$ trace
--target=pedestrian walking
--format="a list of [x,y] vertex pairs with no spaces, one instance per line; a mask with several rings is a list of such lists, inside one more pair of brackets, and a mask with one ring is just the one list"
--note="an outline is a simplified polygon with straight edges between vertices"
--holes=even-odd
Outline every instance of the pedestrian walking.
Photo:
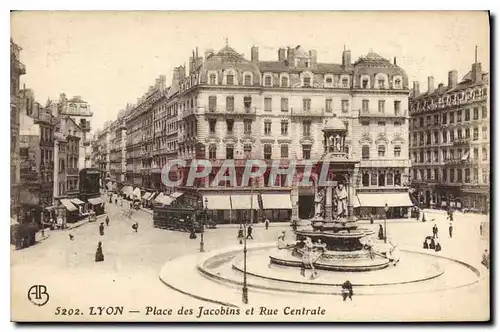
[[488,270],[490,267],[490,257],[487,249],[486,248],[483,254],[481,264],[484,265]]
[[109,216],[106,216],[105,223],[106,221],[106,226],[109,226],[109,220],[110,222]]
[[265,229],[268,230],[269,226],[269,220],[267,217],[265,220]]
[[370,224],[374,224],[374,220],[373,215],[370,215]]
[[191,231],[189,238],[191,239],[195,239],[197,238],[195,230],[194,226],[193,228],[192,226]]
[[435,239],[438,238],[438,228],[436,224],[435,223],[432,229],[433,235],[433,236]]
[[426,222],[425,214],[426,213],[422,212],[422,222]]
[[240,244],[242,244],[242,241],[244,237],[243,226],[240,224],[238,231],[237,239],[238,239]]
[[449,237],[452,238],[453,232],[453,224],[452,220],[450,220],[449,225]]
[[99,241],[95,256],[95,260],[96,262],[100,262],[104,261],[104,257],[102,247],[102,243]]
[[349,280],[347,280],[342,284],[342,288],[341,292],[344,302],[349,296],[349,298],[352,302],[353,289],[352,285]]
[[103,236],[104,234],[104,223],[101,222],[99,228],[100,235]]
[[247,229],[247,235],[246,239],[252,239],[253,241],[252,232],[253,228],[252,228],[251,224],[250,224]]
[[115,205],[117,205],[118,201],[118,200],[115,196]]
[[384,230],[382,225],[379,225],[378,238],[379,240],[383,240],[384,238]]
[[132,226],[132,228],[137,234],[139,226],[138,222],[135,222]]

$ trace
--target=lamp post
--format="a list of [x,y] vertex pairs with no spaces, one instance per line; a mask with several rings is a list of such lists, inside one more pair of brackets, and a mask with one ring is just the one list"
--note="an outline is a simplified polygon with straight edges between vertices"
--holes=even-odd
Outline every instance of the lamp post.
[[208,206],[208,200],[205,196],[204,206],[203,204],[203,200],[201,200],[201,204],[202,210],[204,214],[203,218],[200,218],[201,227],[200,246],[200,252],[204,252],[204,231],[206,218]]
[[385,212],[384,225],[384,243],[387,243],[387,223],[386,225],[387,219],[387,215],[389,208],[387,203],[385,203],[385,207],[384,208]]
[[[242,301],[244,304],[248,304],[248,297],[247,276],[247,230],[246,219],[245,217],[244,236],[244,251],[243,249],[244,257],[244,276],[242,294]],[[251,192],[250,199],[251,197],[250,208],[250,221],[252,224],[253,218],[253,180],[252,178],[250,179],[251,183]]]

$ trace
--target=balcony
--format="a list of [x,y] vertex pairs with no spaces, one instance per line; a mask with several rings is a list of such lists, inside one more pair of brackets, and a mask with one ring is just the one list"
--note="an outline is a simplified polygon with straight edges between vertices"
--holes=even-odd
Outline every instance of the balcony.
[[26,66],[18,60],[16,59],[14,60],[15,64],[15,67],[18,71],[20,75],[22,75],[26,74]]
[[69,175],[78,175],[79,173],[79,169],[77,168],[66,168],[66,174]]
[[203,107],[198,108],[197,112],[200,113],[204,113],[206,117],[211,115],[218,116],[225,116],[229,115],[242,116],[255,115],[257,112],[257,108],[253,106],[249,107],[235,108],[231,110],[226,108],[220,108],[210,109]]
[[453,140],[453,145],[456,146],[467,145],[471,143],[471,138],[469,137],[470,138],[465,138],[457,139]]
[[377,110],[358,110],[360,119],[361,118],[408,118],[408,111],[406,110],[398,112],[391,113],[387,112],[380,112]]
[[49,140],[44,140],[40,141],[40,146],[49,147],[54,147],[54,139],[47,139]]
[[141,159],[144,160],[148,160],[153,158],[151,157],[153,157],[151,152],[143,152],[141,155]]
[[402,167],[402,168],[411,166],[411,164],[410,160],[406,159],[399,160],[397,159],[381,159],[377,160],[361,160],[360,163],[360,167]]
[[[293,117],[323,117],[325,116],[325,112],[323,108],[314,109],[306,110],[299,108],[291,108],[290,111],[290,115]],[[334,113],[330,113],[328,114],[332,114]]]
[[448,159],[444,161],[444,164],[447,165],[468,165],[472,163],[471,160],[467,159],[463,160],[465,159],[459,158],[461,159]]

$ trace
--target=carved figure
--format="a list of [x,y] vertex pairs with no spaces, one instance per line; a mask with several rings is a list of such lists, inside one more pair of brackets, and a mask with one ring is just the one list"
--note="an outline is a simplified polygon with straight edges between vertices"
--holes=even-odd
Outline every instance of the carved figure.
[[339,184],[336,189],[335,191],[336,195],[336,210],[337,214],[339,217],[343,217],[347,216],[347,191],[344,185],[343,184]]
[[323,217],[323,213],[324,213],[323,209],[324,197],[323,189],[318,189],[316,193],[315,202],[315,217]]

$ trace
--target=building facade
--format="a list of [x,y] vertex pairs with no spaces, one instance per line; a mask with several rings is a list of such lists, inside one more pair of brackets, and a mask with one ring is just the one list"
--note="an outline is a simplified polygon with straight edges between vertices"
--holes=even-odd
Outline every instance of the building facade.
[[20,60],[21,47],[14,43],[11,38],[10,45],[10,110],[11,114],[10,118],[11,136],[10,172],[11,194],[11,218],[17,219],[20,207],[19,187],[20,181],[19,137],[20,123],[20,102],[19,98],[20,82],[20,77],[26,73],[26,67]]
[[[322,130],[327,120],[337,118],[343,123],[347,131],[345,148],[348,160],[357,162],[354,173],[349,181],[353,186],[352,204],[357,214],[366,217],[384,213],[385,203],[390,207],[392,216],[408,216],[408,207],[412,205],[408,196],[410,163],[407,132],[409,123],[408,100],[409,92],[407,74],[398,65],[372,52],[352,62],[350,51],[343,50],[340,63],[320,63],[315,50],[307,51],[300,46],[278,50],[278,61],[260,61],[258,47],[252,47],[250,60],[227,45],[218,52],[206,51],[203,58],[193,51],[188,68],[181,66],[174,69],[171,86],[167,88],[157,82],[126,116],[127,140],[127,173],[125,181],[128,185],[148,191],[181,191],[189,195],[221,196],[221,190],[227,194],[220,201],[228,204],[213,205],[210,209],[219,210],[213,218],[228,220],[229,195],[249,195],[250,186],[234,188],[215,177],[223,160],[229,159],[240,162],[248,158],[289,161],[295,160],[303,164],[308,160],[320,160],[325,152]],[[303,218],[308,217],[313,207],[314,189],[298,187],[299,173],[290,186],[279,176],[275,183],[269,184],[269,170],[255,186],[261,192],[282,196],[280,204],[270,201],[266,208],[274,219],[289,219],[292,215]],[[196,188],[186,187],[166,188],[161,181],[161,171],[166,162],[176,158],[190,161],[197,158],[212,160],[212,171],[207,180],[198,183]],[[187,178],[187,167],[170,173],[170,177]],[[237,173],[240,178],[243,168],[239,167]]]
[[435,88],[433,76],[428,78],[428,91],[421,94],[418,82],[414,82],[410,107],[411,121],[410,134],[412,166],[412,184],[418,201],[425,206],[435,206],[439,208],[461,208],[476,209],[484,212],[489,211],[490,179],[490,117],[488,97],[489,91],[489,74],[482,71],[481,64],[476,61],[469,72],[458,82],[458,72],[453,70],[448,73],[448,85],[440,84]]

